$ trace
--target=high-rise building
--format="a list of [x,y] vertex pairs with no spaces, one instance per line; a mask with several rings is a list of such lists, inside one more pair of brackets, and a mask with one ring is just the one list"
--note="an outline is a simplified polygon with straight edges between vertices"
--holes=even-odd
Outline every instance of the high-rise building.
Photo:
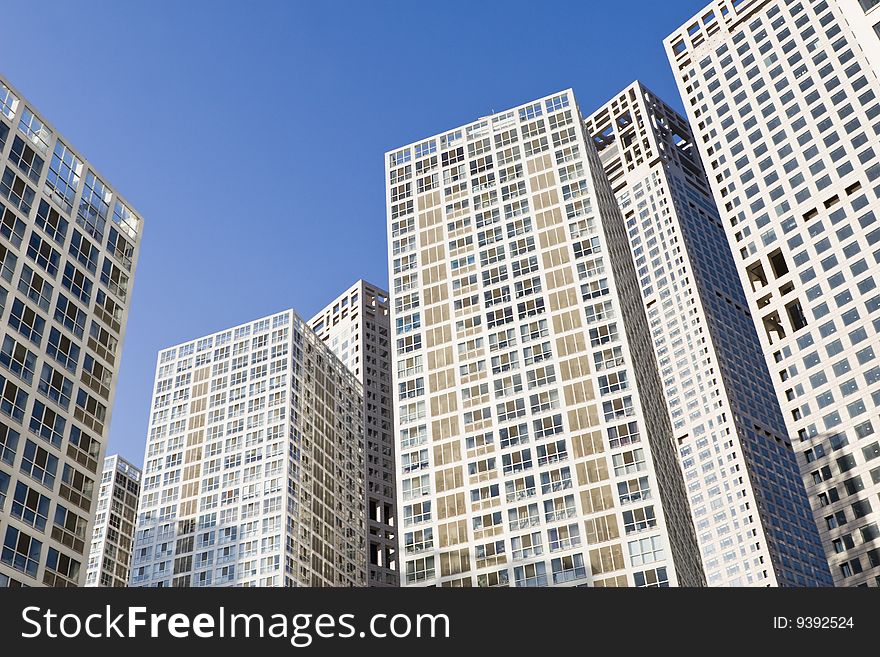
[[395,421],[398,444],[398,498],[401,511],[401,578],[404,585],[479,586],[657,586],[702,584],[702,568],[623,221],[590,139],[586,135],[571,89],[409,144],[386,155],[389,256],[393,300]]
[[146,447],[130,585],[141,586],[366,586],[367,572],[365,533],[362,397],[360,382],[293,311],[289,310],[160,351],[158,359]]
[[585,120],[586,130],[594,139],[603,166],[624,217],[632,255],[687,490],[707,582],[711,586],[804,586],[831,585],[831,579],[793,450],[723,228],[687,122],[677,112],[636,81]]
[[87,552],[95,515],[96,489],[105,450],[141,232],[141,219],[85,158],[71,147],[32,105],[4,79],[0,78],[0,328],[0,497],[0,586],[77,586],[85,581]]
[[878,409],[880,405],[880,292],[877,288],[880,232],[877,214],[880,206],[880,84],[869,54],[877,52],[876,34],[864,26],[880,21],[869,0],[721,0],[711,3],[664,41],[717,205],[795,451],[836,585],[880,585],[880,451]]
[[128,584],[141,475],[140,469],[116,454],[105,457],[98,497],[96,517],[89,554],[85,586],[94,587],[126,587]]
[[391,388],[390,323],[387,292],[360,279],[351,287],[310,320],[309,325],[355,375],[363,386],[364,398],[365,475],[367,548],[369,561],[368,586],[400,586],[397,568],[396,492],[394,468],[393,410]]

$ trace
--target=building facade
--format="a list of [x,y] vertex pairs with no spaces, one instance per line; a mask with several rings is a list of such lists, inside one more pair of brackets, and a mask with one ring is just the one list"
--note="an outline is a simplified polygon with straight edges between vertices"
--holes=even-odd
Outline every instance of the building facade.
[[689,498],[707,583],[711,586],[830,586],[831,579],[793,450],[723,228],[687,122],[678,113],[637,81],[585,120],[586,130],[596,143],[601,162],[623,214],[644,307]]
[[719,0],[709,5],[664,41],[708,176],[793,446],[836,585],[880,585],[880,448],[878,430],[880,399],[880,292],[877,288],[880,232],[876,214],[880,208],[880,88],[876,70],[877,34],[866,26],[880,21],[870,0]]
[[309,325],[355,375],[364,388],[364,411],[366,519],[369,587],[400,586],[397,565],[396,495],[393,428],[393,410],[391,390],[390,322],[387,291],[360,280],[310,320]]
[[362,389],[356,378],[293,311],[286,311],[160,351],[158,358],[145,456],[130,586],[365,586],[367,574],[363,470]]
[[128,203],[105,180],[6,80],[0,78],[0,323],[3,339],[0,361],[0,586],[76,586],[84,583],[89,544],[96,511],[97,484],[103,462],[140,239],[141,220]]
[[703,578],[696,543],[623,222],[591,141],[586,137],[573,93],[568,90],[407,145],[385,155],[394,358],[395,423],[398,452],[398,500],[401,511],[401,580],[405,586],[657,586],[702,584]]
[[98,496],[96,517],[89,554],[85,585],[91,587],[128,587],[141,475],[141,470],[118,455],[112,455],[105,458]]

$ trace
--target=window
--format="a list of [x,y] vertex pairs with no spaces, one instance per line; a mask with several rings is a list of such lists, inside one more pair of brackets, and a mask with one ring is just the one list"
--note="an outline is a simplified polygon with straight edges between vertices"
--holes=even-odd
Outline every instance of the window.
[[628,396],[604,402],[603,403],[604,420],[608,421],[612,421],[635,415],[632,398]]
[[615,476],[622,476],[635,473],[646,469],[645,457],[642,448],[612,455]]
[[644,538],[634,541],[628,543],[628,549],[631,561],[634,566],[640,566],[649,564],[664,558],[663,553],[662,540],[660,536],[653,536]]
[[599,376],[599,390],[602,395],[612,394],[629,388],[626,371],[619,371],[606,375]]
[[16,247],[20,246],[24,237],[25,225],[11,210],[0,204],[0,233],[8,239]]
[[21,471],[47,487],[51,489],[54,485],[55,479],[57,472],[58,459],[47,451],[28,439],[25,444],[21,467]]
[[396,319],[396,330],[398,334],[403,333],[411,332],[421,327],[420,317],[420,313],[415,313],[401,317]]
[[42,369],[38,389],[45,395],[63,408],[67,409],[70,403],[73,385],[71,381],[55,370],[48,364],[44,364]]
[[106,414],[106,406],[90,395],[84,390],[80,389],[77,394],[75,416],[82,421],[87,423],[90,427],[98,431],[103,431],[103,424]]
[[36,363],[36,356],[32,353],[23,345],[19,343],[11,336],[7,335],[0,350],[0,363],[27,383],[31,383],[34,375]]
[[547,586],[548,582],[546,572],[546,565],[542,562],[534,564],[529,564],[522,566],[518,566],[514,568],[514,574],[515,586],[520,587],[534,587]]
[[[20,436],[20,434],[9,427],[6,424],[0,423],[0,461],[9,465],[13,465]],[[3,508],[2,502],[0,508]]]
[[406,473],[428,468],[429,464],[428,449],[422,449],[417,451],[401,454],[401,463],[403,472]]
[[44,532],[47,524],[50,501],[48,497],[29,487],[24,482],[18,482],[11,506],[11,515],[24,523]]
[[625,532],[627,534],[635,533],[656,527],[657,522],[653,505],[647,507],[624,511],[623,516]]
[[[83,431],[78,426],[73,425],[70,432],[69,441],[70,445],[81,452],[86,457],[93,460],[97,460],[100,450],[101,443],[97,440]],[[77,461],[82,462],[79,456],[77,456]]]
[[68,215],[72,212],[74,199],[82,174],[83,164],[64,143],[58,140],[55,146],[46,180],[47,187],[53,192],[52,197],[63,209]]
[[435,578],[435,559],[432,555],[427,557],[406,562],[406,582],[409,584],[420,582]]
[[63,437],[66,421],[63,417],[41,402],[35,401],[29,426],[31,431],[56,447],[60,447]]
[[530,390],[539,387],[552,383],[556,381],[555,373],[555,369],[553,365],[548,365],[546,366],[527,371],[527,376],[528,386]]
[[616,323],[613,323],[608,325],[589,329],[589,331],[591,346],[599,346],[618,340],[618,329]]
[[608,428],[609,442],[612,449],[640,442],[638,426],[637,422],[632,422]]
[[527,444],[529,440],[528,435],[528,428],[527,424],[523,423],[522,424],[506,427],[499,429],[499,442],[502,449],[513,446],[523,444]]
[[424,378],[420,377],[412,380],[399,383],[399,398],[402,399],[412,398],[420,396],[424,394]]
[[[90,326],[89,337],[89,346],[97,351],[98,354],[110,363],[114,362],[114,357],[118,344],[118,339],[113,336],[108,330],[104,328],[96,321],[92,321]],[[189,380],[190,374],[177,376],[179,380]],[[245,372],[238,372],[234,376],[246,377]],[[265,375],[265,365],[262,365],[262,370]],[[253,370],[252,371],[252,377],[254,377]]]
[[0,113],[11,120],[13,119],[18,107],[19,101],[18,97],[13,94],[6,85],[0,82]]
[[7,281],[11,283],[17,262],[17,257],[13,251],[9,249],[4,245],[0,244],[0,276]]
[[25,215],[29,215],[34,200],[35,194],[34,190],[20,178],[10,169],[7,167],[0,182],[0,192],[17,208]]
[[57,328],[53,327],[50,332],[47,345],[47,353],[63,366],[67,371],[74,373],[76,369],[80,353],[80,347],[75,344],[71,339],[61,333]]
[[32,577],[36,578],[42,547],[42,543],[14,527],[8,526],[0,559],[3,563]]
[[59,294],[54,314],[54,318],[73,333],[77,338],[82,338],[84,333],[86,313],[78,308],[73,302],[63,295]]
[[539,419],[533,421],[533,427],[535,438],[539,440],[562,432],[563,428],[561,415],[556,415]]
[[404,506],[404,524],[407,526],[431,521],[431,501],[427,500]]
[[64,273],[62,279],[62,285],[67,289],[72,292],[74,296],[86,305],[90,303],[93,282],[71,263],[69,262],[65,264]]
[[97,272],[98,250],[90,241],[76,230],[73,231],[69,253],[75,257],[80,263],[84,265],[89,272],[93,274]]
[[124,301],[127,295],[127,290],[129,282],[129,277],[114,263],[109,258],[105,257],[100,277],[101,282],[108,287],[108,289]]
[[27,402],[28,395],[11,381],[0,375],[0,411],[19,422],[23,421],[24,408]]
[[29,108],[25,107],[22,111],[18,128],[28,137],[30,142],[35,146],[40,153],[45,155],[48,150],[48,145],[52,138],[52,133],[46,127],[41,120],[38,119]]
[[515,452],[502,455],[503,472],[505,475],[520,472],[531,468],[533,463],[530,449],[525,449]]
[[544,501],[544,514],[546,523],[553,522],[569,518],[573,518],[577,513],[573,494]]
[[636,587],[669,587],[669,581],[666,568],[659,568],[642,572],[638,572],[634,574],[634,580]]
[[109,210],[109,204],[111,196],[110,192],[101,180],[97,178],[93,172],[88,171],[85,178],[85,183],[76,219],[78,224],[84,228],[86,232],[100,241],[103,240],[105,226]]
[[30,300],[37,304],[40,309],[48,311],[53,291],[53,287],[44,276],[36,272],[26,264],[23,265],[21,277],[18,284],[18,290],[22,293]]
[[650,499],[651,495],[648,477],[641,477],[639,478],[630,480],[623,482],[617,484],[620,503],[625,504]]
[[536,394],[530,395],[529,402],[531,413],[534,415],[559,408],[559,391],[554,389],[540,392]]
[[10,475],[0,469],[0,508],[5,508],[9,484],[11,479]]
[[10,153],[9,159],[33,182],[38,184],[44,163],[43,158],[39,157],[33,149],[29,146],[17,135],[13,142]]
[[578,553],[553,559],[551,563],[554,584],[558,584],[575,580],[586,578],[587,574],[582,554]]

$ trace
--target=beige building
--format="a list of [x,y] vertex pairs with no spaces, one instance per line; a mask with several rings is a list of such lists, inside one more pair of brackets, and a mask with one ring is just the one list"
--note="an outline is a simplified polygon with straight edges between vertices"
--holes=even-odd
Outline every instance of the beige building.
[[114,454],[105,458],[98,496],[96,519],[89,554],[85,586],[94,587],[124,587],[128,586],[141,474],[139,469],[118,455]]
[[165,349],[159,352],[145,456],[130,585],[159,587],[250,586],[365,586],[367,582],[364,493],[363,406],[362,388],[357,379],[293,310],[289,310]]
[[364,393],[365,484],[367,519],[366,523],[369,566],[369,586],[400,586],[397,567],[396,492],[394,467],[393,410],[391,387],[390,322],[387,292],[360,279],[310,320],[309,325],[361,382]]
[[426,138],[385,154],[394,360],[395,428],[401,543],[401,579],[404,586],[661,586],[702,584],[702,569],[623,222],[571,90],[567,90]]
[[711,586],[829,586],[831,581],[793,450],[715,203],[688,125],[679,114],[637,81],[585,119],[624,218],[632,257],[685,482],[707,582]]
[[98,480],[101,474],[142,227],[140,217],[106,181],[10,83],[0,77],[0,325],[3,342],[0,355],[0,586],[78,586],[85,581],[85,564],[96,511]]
[[835,583],[842,586],[880,586],[880,417],[880,293],[878,289],[880,185],[880,88],[877,77],[878,3],[868,0],[719,0],[706,7],[664,41],[712,189],[793,446]]

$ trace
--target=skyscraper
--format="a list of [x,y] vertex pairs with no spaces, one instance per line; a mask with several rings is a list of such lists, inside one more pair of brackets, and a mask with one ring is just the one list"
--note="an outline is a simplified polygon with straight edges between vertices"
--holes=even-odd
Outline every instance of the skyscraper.
[[400,586],[397,566],[396,491],[394,469],[393,411],[391,391],[390,323],[387,292],[360,279],[351,287],[310,320],[309,325],[355,375],[363,386],[364,400],[366,523],[370,586]]
[[83,156],[77,152],[8,82],[0,78],[0,321],[3,337],[0,365],[0,586],[81,586],[86,575],[85,562],[95,514],[96,482],[104,456],[141,232],[141,219]]
[[105,458],[98,497],[96,519],[89,554],[85,586],[98,587],[124,587],[128,585],[141,474],[139,469],[118,455],[114,454]]
[[869,55],[878,51],[866,12],[878,3],[865,0],[720,0],[709,5],[664,41],[709,179],[782,411],[836,584],[877,586],[880,582],[880,470],[877,409],[880,405],[880,293],[877,289],[880,231],[876,216],[880,194],[880,85]]
[[696,543],[623,222],[590,140],[586,136],[571,89],[476,121],[389,152],[386,157],[389,258],[393,298],[395,423],[398,446],[398,493],[402,532],[401,577],[404,585],[479,586],[646,586],[697,585],[703,581]]
[[832,584],[794,453],[716,207],[686,120],[637,81],[586,119],[587,133],[593,137],[603,166],[623,214],[671,422],[688,493],[707,583],[712,586],[809,586]]
[[130,585],[142,586],[365,586],[367,571],[363,469],[362,389],[357,379],[293,311],[286,311],[163,350],[159,353],[146,450]]

